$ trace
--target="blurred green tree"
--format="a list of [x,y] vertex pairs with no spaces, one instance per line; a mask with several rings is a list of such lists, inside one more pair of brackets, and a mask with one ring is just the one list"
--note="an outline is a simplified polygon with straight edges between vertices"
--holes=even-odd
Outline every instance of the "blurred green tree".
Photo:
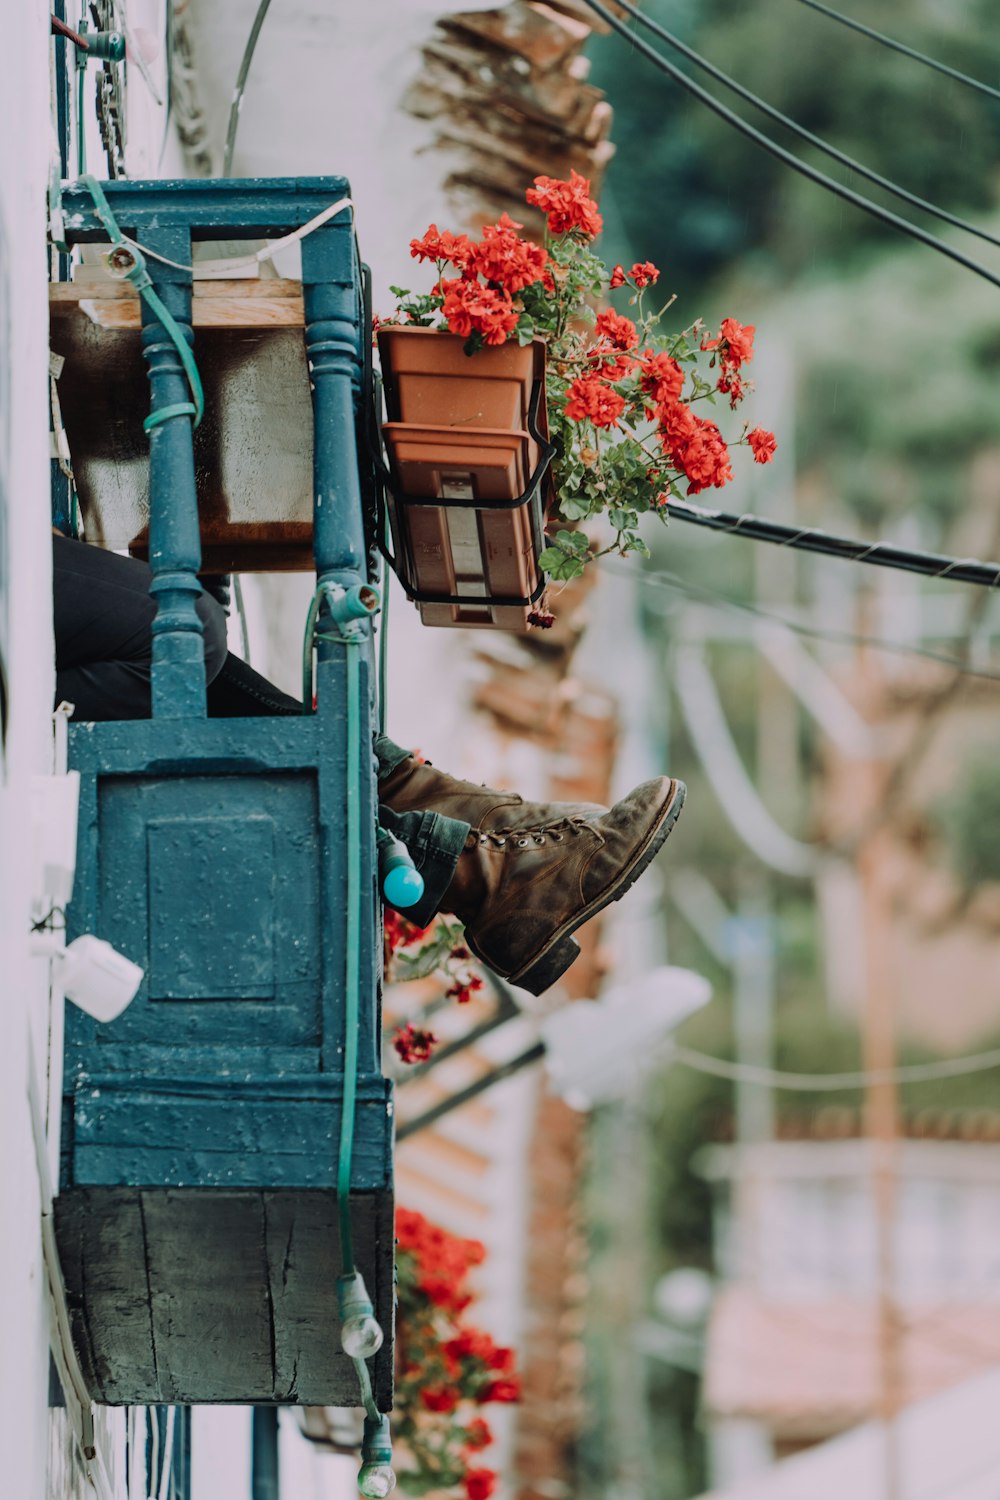
[[[896,233],[802,178],[737,133],[615,36],[596,38],[591,48],[595,82],[605,89],[615,110],[616,157],[607,181],[615,212],[610,231],[626,256],[631,248],[671,271],[670,284],[684,292],[756,255],[777,278],[833,262]],[[919,195],[954,211],[983,212],[996,202],[1000,104],[823,17],[792,0],[648,0],[645,11],[725,71],[817,135]],[[1000,36],[990,0],[881,0],[876,18],[855,4],[848,7],[876,29],[992,85],[1000,78]],[[909,217],[909,210],[795,138],[706,78],[665,44],[655,42],[665,54],[755,126],[839,180]]]

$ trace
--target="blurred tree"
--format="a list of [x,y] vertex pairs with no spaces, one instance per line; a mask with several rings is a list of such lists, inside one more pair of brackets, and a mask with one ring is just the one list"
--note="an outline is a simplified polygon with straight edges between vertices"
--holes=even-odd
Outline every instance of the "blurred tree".
[[[858,248],[897,234],[792,172],[742,136],[639,56],[616,34],[593,42],[594,81],[606,90],[615,111],[616,156],[607,180],[615,211],[611,234],[621,240],[622,258],[633,249],[671,271],[670,284],[684,292],[756,254],[779,276],[843,259]],[[723,70],[822,138],[905,187],[954,211],[983,212],[996,202],[996,164],[1000,147],[1000,104],[828,20],[793,0],[703,0],[696,6],[681,0],[647,0],[645,10]],[[992,85],[1000,78],[1000,37],[991,0],[881,0],[877,15],[845,0],[845,7],[879,30]],[[909,217],[909,210],[801,143],[657,42],[663,53],[759,129],[836,178]]]

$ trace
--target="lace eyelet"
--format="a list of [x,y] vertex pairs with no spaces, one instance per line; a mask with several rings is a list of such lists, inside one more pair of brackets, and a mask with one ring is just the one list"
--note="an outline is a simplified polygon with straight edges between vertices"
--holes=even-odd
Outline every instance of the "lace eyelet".
[[550,835],[553,840],[558,842],[563,840],[564,836],[561,831],[553,830]]
[[528,847],[529,840],[522,838],[517,840],[517,847],[522,848]]

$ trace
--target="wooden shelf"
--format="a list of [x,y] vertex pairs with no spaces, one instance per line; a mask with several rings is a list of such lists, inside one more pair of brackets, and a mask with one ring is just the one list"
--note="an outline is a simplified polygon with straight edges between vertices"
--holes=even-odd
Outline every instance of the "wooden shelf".
[[[304,328],[302,284],[292,279],[246,279],[195,280],[193,284],[193,328]],[[75,306],[93,324],[106,329],[138,329],[141,323],[139,293],[126,281],[117,281],[102,274],[84,276],[72,282],[51,284],[49,291],[50,306],[62,312]]]

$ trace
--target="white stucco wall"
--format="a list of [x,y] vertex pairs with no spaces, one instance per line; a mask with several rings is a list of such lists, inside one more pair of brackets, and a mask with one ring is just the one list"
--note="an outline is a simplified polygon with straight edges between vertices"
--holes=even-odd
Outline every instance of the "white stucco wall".
[[34,1],[18,8],[16,46],[8,50],[0,96],[0,477],[7,503],[4,569],[8,590],[10,716],[5,777],[0,784],[0,1011],[4,1020],[0,1062],[0,1195],[3,1228],[0,1234],[0,1429],[4,1494],[30,1500],[45,1494],[48,1359],[39,1223],[40,1195],[28,1100],[29,1059],[33,1052],[39,1072],[38,1092],[44,1102],[48,1015],[47,965],[29,955],[31,831],[31,777],[50,768],[52,667],[47,426],[46,187],[50,136],[48,105],[48,6]]

